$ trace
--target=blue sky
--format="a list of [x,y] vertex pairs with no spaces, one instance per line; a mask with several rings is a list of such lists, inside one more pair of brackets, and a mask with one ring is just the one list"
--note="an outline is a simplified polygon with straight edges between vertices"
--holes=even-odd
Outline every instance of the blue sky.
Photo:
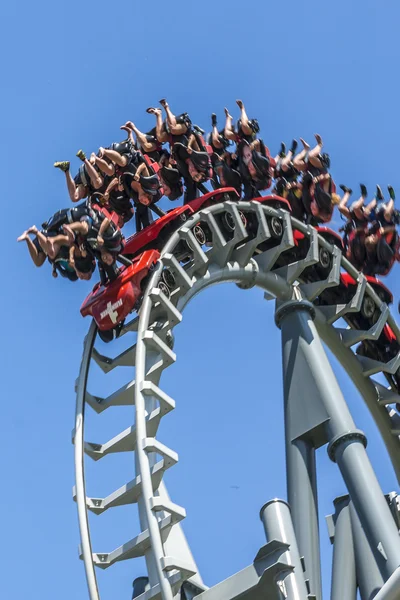
[[[371,195],[375,184],[391,184],[400,191],[398,168],[398,67],[400,55],[397,38],[400,7],[392,0],[380,3],[370,0],[324,2],[287,0],[284,4],[256,1],[150,2],[53,3],[47,0],[39,3],[15,2],[2,7],[2,136],[3,205],[7,213],[1,300],[3,397],[2,527],[0,595],[11,600],[29,597],[44,600],[84,600],[87,596],[83,567],[77,556],[78,534],[76,509],[70,497],[73,480],[73,451],[70,440],[74,411],[74,382],[78,373],[83,339],[90,323],[79,316],[79,307],[91,285],[53,280],[49,268],[34,269],[25,248],[14,241],[23,229],[70,205],[62,174],[51,167],[55,160],[72,159],[72,171],[78,168],[77,149],[88,151],[121,139],[119,125],[130,118],[146,131],[154,122],[144,109],[166,96],[175,112],[188,111],[195,122],[208,129],[210,112],[216,112],[222,124],[224,105],[237,116],[235,98],[244,99],[250,116],[258,117],[265,142],[275,153],[281,141],[321,133],[332,159],[332,171],[336,181],[357,188],[360,181],[368,185]],[[173,501],[188,509],[185,530],[206,584],[211,585],[249,564],[265,540],[257,512],[263,503],[274,496],[285,497],[280,340],[273,321],[273,305],[263,302],[261,291],[244,292],[227,285],[210,290],[192,301],[176,334],[177,364],[166,373],[162,386],[177,402],[177,409],[165,419],[160,432],[162,441],[179,452],[181,461],[165,477]],[[368,452],[385,492],[397,489],[390,463],[361,399],[339,367],[333,364],[358,426],[366,431],[369,441]],[[109,551],[139,533],[135,507],[125,507],[93,519],[94,550]],[[343,483],[323,450],[318,453],[324,585],[326,597],[329,589],[330,548],[322,518],[332,510],[332,499],[345,491]],[[104,496],[133,477],[133,457],[107,457],[102,464],[88,464],[88,494]],[[102,600],[130,599],[132,578],[143,573],[143,563],[132,561],[99,574]],[[87,440],[105,441],[133,422],[132,408],[110,410],[97,418],[89,411]],[[386,280],[398,300],[400,293],[397,267]],[[112,384],[93,371],[93,385],[99,391]],[[130,376],[107,376],[113,385]]]

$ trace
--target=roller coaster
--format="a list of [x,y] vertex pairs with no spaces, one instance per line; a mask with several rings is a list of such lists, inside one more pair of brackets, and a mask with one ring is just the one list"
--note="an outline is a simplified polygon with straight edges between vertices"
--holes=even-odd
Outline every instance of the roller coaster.
[[[342,365],[363,398],[382,437],[398,479],[400,475],[400,427],[398,381],[400,362],[400,330],[389,310],[393,295],[379,280],[362,274],[343,256],[341,238],[328,228],[315,228],[294,218],[285,200],[274,195],[242,202],[232,189],[215,191],[162,217],[151,226],[127,240],[124,252],[126,262],[117,280],[108,287],[98,285],[82,306],[82,314],[94,317],[84,342],[81,366],[76,385],[76,413],[73,437],[75,452],[75,500],[77,504],[81,540],[80,555],[84,563],[90,600],[101,600],[95,569],[108,569],[116,563],[144,556],[148,575],[135,580],[133,597],[142,600],[210,600],[257,599],[322,600],[317,493],[316,450],[326,445],[329,458],[338,465],[349,495],[335,499],[335,513],[326,519],[333,547],[331,600],[356,600],[358,589],[362,599],[393,600],[400,598],[400,500],[396,493],[383,494],[366,454],[366,435],[356,428],[322,344],[326,345]],[[231,281],[242,289],[261,288],[267,300],[276,300],[275,323],[281,329],[288,501],[272,499],[260,511],[267,541],[261,549],[255,548],[254,563],[209,589],[203,582],[181,526],[186,510],[170,500],[162,477],[178,461],[178,455],[156,438],[160,420],[175,409],[175,401],[160,388],[161,374],[176,361],[173,329],[181,323],[186,305],[208,286]],[[99,515],[112,508],[129,504],[138,505],[141,532],[118,548],[102,551],[92,548],[88,511]],[[96,462],[113,453],[135,453],[135,472],[132,480],[102,499],[86,496],[85,455]],[[88,405],[97,415],[115,406],[134,406],[135,418],[122,433],[103,443],[85,442],[85,413]],[[88,390],[88,374],[94,362],[107,374],[115,369],[129,369],[130,381],[104,398],[93,394]],[[105,356],[95,347],[98,336],[112,347],[117,336],[127,344],[116,357]],[[378,374],[385,375],[387,386],[373,379]]]

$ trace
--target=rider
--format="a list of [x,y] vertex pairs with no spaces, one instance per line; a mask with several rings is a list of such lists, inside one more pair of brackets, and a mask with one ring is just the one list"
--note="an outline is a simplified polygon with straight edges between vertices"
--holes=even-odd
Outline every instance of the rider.
[[364,205],[367,197],[367,189],[364,184],[360,184],[360,188],[361,194],[359,199],[352,204],[350,208],[347,205],[352,193],[351,189],[344,185],[339,186],[344,193],[338,207],[341,214],[347,219],[347,223],[341,229],[344,233],[343,239],[346,252],[346,256],[359,270],[363,267],[365,259],[365,239],[368,232],[368,226],[376,206],[376,197],[366,206]]
[[226,118],[224,133],[225,138],[240,143],[240,141],[244,140],[250,143],[256,139],[256,135],[260,130],[257,119],[249,119],[248,117],[242,100],[235,100],[240,110],[240,117],[236,126],[236,132],[233,123],[233,118],[230,114],[228,109],[226,107],[224,110]]
[[[388,202],[382,204],[375,212],[374,221],[365,240],[365,244],[367,255],[367,263],[365,271],[368,274],[376,273],[377,263],[384,269],[389,265],[396,250],[397,235],[396,226],[399,221],[398,213],[395,209],[395,193],[392,186],[388,186],[388,189],[390,198]],[[383,200],[383,195],[379,186],[377,186],[377,200]]]
[[97,164],[98,157],[92,152],[89,161],[86,157],[85,153],[80,149],[76,155],[82,160],[83,164],[80,168],[77,175],[73,179],[70,173],[70,161],[65,161],[55,162],[54,167],[58,168],[65,173],[67,186],[70,198],[72,202],[78,202],[84,198],[89,197],[95,192],[103,192],[106,188],[109,182],[108,175],[104,172],[102,172]]
[[151,217],[149,213],[149,207],[159,214],[161,212],[155,207],[155,203],[159,201],[163,194],[160,179],[156,172],[151,172],[144,158],[140,153],[136,153],[134,158],[126,169],[125,168],[120,177],[120,181],[123,186],[126,193],[133,201],[136,211],[135,216],[137,232],[149,225],[151,221]]
[[[21,235],[17,240],[19,242],[26,241],[30,256],[35,266],[40,267],[44,264],[47,258],[52,265],[52,273],[53,277],[57,278],[58,274],[72,281],[76,281],[78,276],[73,267],[70,266],[69,261],[69,253],[67,247],[62,247],[57,255],[54,259],[48,257],[41,244],[39,238],[39,234],[44,235],[42,236],[51,235],[44,232],[39,232],[36,226],[32,226]],[[35,236],[34,240],[30,240],[29,234],[34,234]]]
[[181,141],[181,136],[185,136],[190,135],[192,128],[192,123],[188,113],[183,113],[177,116],[172,112],[166,99],[160,99],[160,103],[164,109],[166,114],[166,120],[162,121],[162,113],[161,109],[151,107],[146,110],[147,113],[156,115],[156,137],[159,143],[162,144],[168,142],[172,145],[177,141]]
[[254,140],[250,143],[243,139],[239,144],[237,149],[239,165],[239,171],[243,182],[244,190],[244,199],[250,199],[259,195],[260,190],[268,189],[271,185],[272,181],[273,170],[275,166],[275,162],[270,156],[269,151],[261,140]]
[[199,188],[204,191],[201,184],[212,177],[211,161],[208,152],[203,149],[201,137],[193,132],[189,137],[183,136],[182,141],[175,143],[173,149],[173,156],[176,161],[179,171],[183,177],[186,189],[184,200],[185,204],[195,198]]

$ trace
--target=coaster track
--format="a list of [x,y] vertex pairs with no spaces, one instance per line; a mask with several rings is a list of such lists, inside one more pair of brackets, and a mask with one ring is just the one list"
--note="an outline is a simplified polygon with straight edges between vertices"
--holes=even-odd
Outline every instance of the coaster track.
[[[388,308],[362,274],[353,267],[336,246],[329,244],[314,228],[292,218],[288,212],[255,202],[229,201],[200,211],[184,223],[169,239],[147,285],[139,315],[124,326],[122,336],[136,332],[136,342],[114,358],[102,355],[95,347],[97,329],[93,321],[85,339],[81,368],[76,384],[77,399],[74,435],[76,484],[74,494],[77,503],[81,541],[81,557],[84,561],[90,600],[100,600],[94,567],[106,569],[117,562],[141,556],[146,558],[150,588],[138,597],[142,600],[158,599],[173,600],[185,581],[187,599],[206,591],[180,525],[185,516],[185,509],[170,501],[162,480],[164,472],[178,462],[177,454],[157,439],[158,426],[162,418],[174,409],[176,403],[159,387],[162,372],[175,362],[172,331],[181,322],[184,309],[193,297],[209,286],[224,282],[233,282],[243,289],[258,287],[265,291],[267,299],[275,298],[278,304],[291,300],[308,300],[315,305],[315,325],[322,340],[336,357],[351,378],[367,405],[385,444],[398,479],[400,482],[400,418],[393,406],[400,398],[395,389],[378,383],[372,377],[379,373],[393,375],[400,366],[400,352],[386,363],[355,354],[354,347],[364,340],[377,340],[388,323],[400,343],[400,331]],[[108,552],[92,551],[87,511],[99,514],[113,507],[137,502],[142,530],[135,538]],[[85,487],[84,454],[97,461],[109,453],[135,452],[136,478],[104,498],[87,498]],[[135,423],[106,443],[84,442],[84,418],[87,404],[99,414],[112,406],[135,405]],[[129,367],[135,375],[130,382],[105,398],[92,395],[87,388],[88,374],[92,360],[106,373],[116,368]],[[320,303],[325,291],[340,285],[340,272],[346,271],[355,281],[354,294],[343,304]],[[360,311],[366,296],[374,303],[377,316],[368,330],[357,329],[347,319]],[[308,250],[300,260],[295,259],[293,230],[301,231],[308,242]],[[207,232],[208,248],[198,242],[198,225]],[[229,236],[222,224],[228,217],[232,232]],[[190,250],[190,256],[182,260],[182,246]],[[277,219],[282,226],[281,234],[276,238]],[[343,319],[348,322],[346,328],[339,322]],[[249,223],[253,233],[249,235]]]

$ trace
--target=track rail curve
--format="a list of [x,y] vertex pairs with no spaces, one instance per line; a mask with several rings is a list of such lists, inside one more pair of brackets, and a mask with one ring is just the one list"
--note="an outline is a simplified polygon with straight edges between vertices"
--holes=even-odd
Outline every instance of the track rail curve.
[[[160,374],[177,359],[172,349],[171,331],[181,322],[183,310],[193,297],[209,286],[224,282],[234,282],[244,289],[256,286],[278,301],[304,298],[316,303],[316,327],[322,339],[337,358],[353,381],[368,406],[385,444],[398,479],[400,482],[400,417],[391,406],[400,400],[396,391],[373,380],[372,375],[380,372],[393,374],[400,365],[400,353],[386,364],[356,355],[352,348],[364,339],[376,340],[387,323],[400,343],[400,331],[387,306],[368,283],[335,246],[326,241],[315,229],[291,217],[288,212],[256,202],[230,201],[204,209],[185,222],[168,240],[146,289],[138,316],[125,326],[122,333],[137,332],[136,343],[115,358],[104,357],[95,348],[96,328],[93,322],[85,341],[81,368],[77,383],[77,402],[75,432],[76,493],[81,539],[81,555],[84,560],[90,599],[100,600],[94,567],[107,568],[118,561],[140,556],[146,556],[151,586],[140,598],[172,600],[184,581],[190,582],[199,593],[204,587],[179,524],[185,516],[184,509],[171,502],[162,483],[162,476],[165,470],[177,462],[177,454],[155,439],[159,420],[174,408],[174,401],[165,394],[159,386]],[[133,502],[138,503],[143,531],[137,537],[110,553],[92,553],[87,510],[99,514],[110,507]],[[108,453],[134,450],[136,457],[136,479],[104,499],[87,499],[85,492],[84,452],[96,461]],[[105,444],[84,443],[84,419],[86,402],[98,413],[111,406],[135,404],[135,424]],[[86,388],[91,359],[106,372],[120,366],[135,366],[135,379],[107,398],[94,397]],[[358,330],[348,324],[344,329],[339,320],[358,311],[366,295],[372,300],[379,315],[369,330]],[[344,304],[322,305],[318,301],[325,291],[340,285],[340,271],[346,271],[356,282],[353,296]],[[294,234],[296,230],[302,233],[307,241],[307,249],[298,261],[290,253],[295,247]],[[319,262],[322,248],[332,257],[325,278],[316,277],[314,269]],[[159,285],[166,270],[174,282],[168,295]],[[207,232],[208,250],[195,238],[198,225]],[[277,218],[282,224],[282,236],[274,237],[272,229]],[[226,214],[233,226],[229,235],[222,224]],[[190,258],[182,259],[182,247],[190,250]],[[175,556],[177,547],[182,548],[181,556]],[[248,223],[253,224],[250,236]]]

